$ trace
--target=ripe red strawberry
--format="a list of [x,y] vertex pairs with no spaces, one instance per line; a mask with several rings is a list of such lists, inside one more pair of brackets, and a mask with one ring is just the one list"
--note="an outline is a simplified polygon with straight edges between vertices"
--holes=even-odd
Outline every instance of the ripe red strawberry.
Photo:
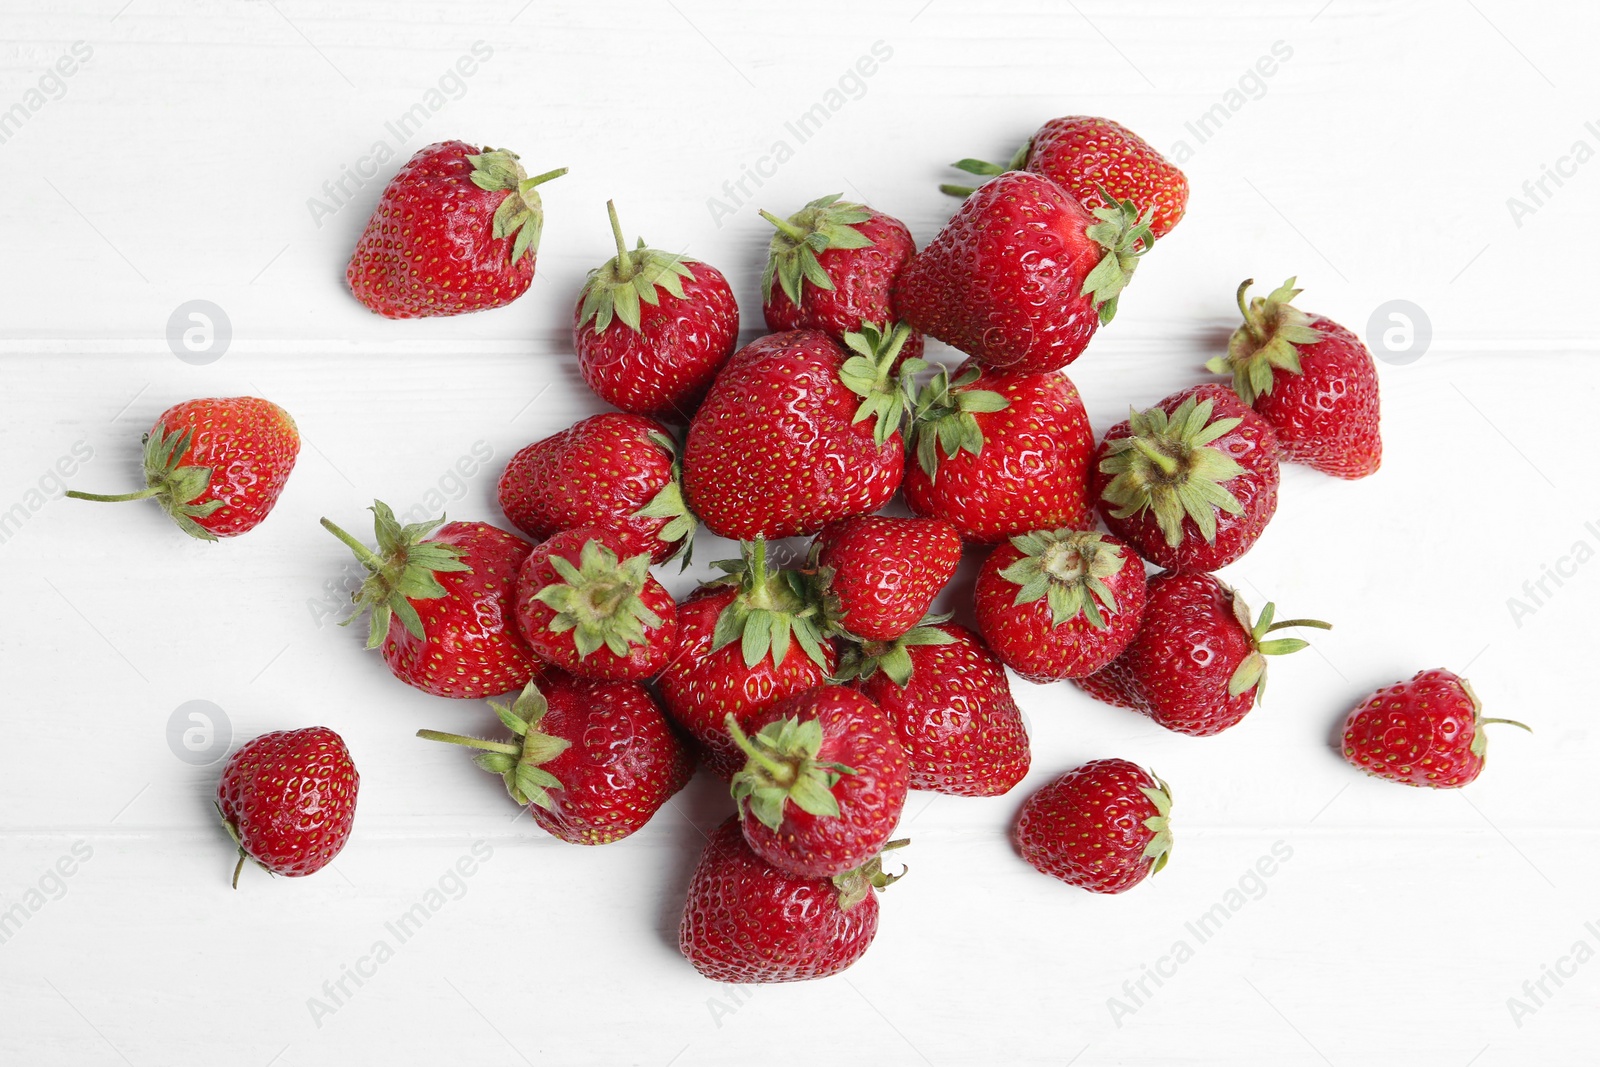
[[[762,280],[763,310],[768,329],[775,332],[797,329],[819,330],[843,345],[847,334],[895,322],[890,292],[895,279],[916,250],[911,233],[902,221],[861,204],[840,201],[838,193],[812,201],[785,221],[763,210],[760,214],[776,228]],[[921,357],[924,345],[920,332],[909,334],[900,353],[901,360]]]
[[634,250],[627,249],[612,201],[607,203],[618,254],[590,273],[574,311],[574,345],[583,379],[600,398],[626,412],[687,421],[719,370],[738,345],[739,315],[735,297],[724,275],[706,263],[645,247],[642,238]]
[[[1014,155],[1007,166],[965,158],[952,166],[979,176],[994,176],[1009,170],[1027,170],[1055,181],[1083,203],[1095,203],[1103,189],[1119,200],[1131,200],[1142,211],[1154,208],[1149,227],[1157,239],[1166,235],[1184,215],[1189,191],[1186,175],[1138,135],[1110,119],[1088,116],[1069,116],[1048,120]],[[941,189],[949,194],[964,197],[974,192],[971,188],[944,184]]]
[[975,604],[978,629],[1002,661],[1029,681],[1044,683],[1092,674],[1120,655],[1138,632],[1146,594],[1144,563],[1124,542],[1104,534],[1067,529],[1023,534],[997,547],[983,564],[976,584]]
[[937,594],[953,576],[961,557],[961,539],[952,524],[939,519],[912,519],[872,515],[851,517],[828,524],[813,542],[810,567],[816,570],[830,628],[863,640],[891,641],[912,628],[927,612]]
[[745,728],[772,703],[826,682],[836,663],[832,644],[824,640],[816,607],[810,601],[805,577],[798,571],[772,571],[767,568],[765,542],[758,541],[744,547],[744,561],[713,564],[729,573],[725,578],[703,585],[678,606],[678,641],[673,656],[657,680],[658,691],[670,717],[701,745],[708,768],[722,779],[730,778],[746,761],[725,727],[730,714]]
[[1374,473],[1381,464],[1382,447],[1379,425],[1379,389],[1372,355],[1354,333],[1326,318],[1300,311],[1291,302],[1300,292],[1293,277],[1265,298],[1258,297],[1246,303],[1245,294],[1252,281],[1246,279],[1236,294],[1245,323],[1232,334],[1227,355],[1207,362],[1209,371],[1232,374],[1235,392],[1273,426],[1283,457],[1337,477],[1356,479]]
[[1007,792],[1026,775],[1031,761],[1027,729],[1001,663],[976,632],[946,621],[918,627],[887,646],[869,646],[847,654],[840,675],[861,678],[855,685],[885,711],[893,723],[909,760],[909,787],[963,796],[996,796]]
[[877,933],[879,909],[875,893],[901,877],[885,875],[877,857],[860,869],[834,878],[805,878],[787,874],[761,860],[747,845],[736,816],[712,832],[691,880],[680,928],[680,951],[702,975],[715,981],[738,984],[797,981],[826,977],[845,970],[865,953]]
[[438,520],[401,527],[388,506],[375,500],[376,553],[324,517],[321,524],[348,546],[370,574],[353,599],[359,608],[346,624],[370,608],[368,649],[382,648],[385,661],[396,678],[434,695],[475,700],[520,689],[534,677],[538,663],[514,624],[516,578],[532,547],[518,537],[488,524]]
[[1060,372],[995,371],[969,360],[958,368],[953,379],[942,367],[918,394],[911,433],[913,462],[907,468],[903,488],[907,504],[918,515],[943,519],[953,524],[965,542],[994,543],[1037,529],[1086,528],[1094,524],[1087,486],[1094,439],[1085,408],[1073,383]]
[[776,538],[814,533],[831,520],[879,510],[898,490],[904,471],[904,451],[900,433],[905,401],[894,372],[908,331],[902,326],[885,338],[872,329],[848,335],[849,353],[819,331],[799,330],[765,336],[740,349],[723,368],[690,426],[683,457],[683,489],[689,506],[711,531],[732,539]]
[[670,594],[649,572],[649,554],[627,556],[624,539],[602,527],[581,527],[561,532],[534,548],[520,567],[516,595],[516,622],[532,651],[543,660],[582,677],[612,680],[639,680],[653,676],[665,666],[674,648],[677,633],[676,606]]
[[253,397],[196,399],[178,404],[164,412],[144,439],[145,490],[108,496],[68,490],[67,497],[102,502],[155,499],[184,532],[195,538],[212,541],[245,533],[263,521],[276,503],[295,464],[301,440],[291,415],[271,402]]
[[234,888],[247,857],[272,874],[296,877],[312,874],[327,865],[343,849],[351,833],[360,779],[341,736],[328,728],[315,727],[265,734],[248,741],[229,757],[218,785],[215,804],[239,852],[232,879]]
[[355,297],[371,310],[388,318],[446,316],[504,306],[522,295],[531,284],[544,216],[538,185],[566,173],[565,167],[528,178],[513,151],[475,148],[458,140],[430,144],[412,156],[385,188],[347,266],[347,280]]
[[1275,606],[1269,602],[1255,621],[1244,599],[1209,573],[1164,571],[1149,580],[1141,628],[1120,658],[1099,673],[1075,681],[1091,695],[1140,710],[1168,729],[1196,736],[1214,735],[1238,723],[1260,700],[1265,689],[1267,656],[1291,653],[1308,646],[1301,638],[1266,639],[1266,634],[1298,625],[1330,630],[1328,623],[1301,619],[1274,622]]
[[644,826],[688,781],[693,771],[693,753],[672,729],[648,690],[639,683],[579,679],[550,669],[525,687],[512,706],[490,703],[513,737],[506,743],[429,730],[418,730],[418,737],[482,750],[475,760],[482,768],[501,775],[513,800],[527,807],[535,822],[557,838],[573,844],[598,845],[620,840]]
[[605,526],[628,538],[628,555],[649,552],[656,564],[688,552],[697,522],[684,505],[674,443],[663,425],[642,416],[611,412],[587,417],[567,429],[522,448],[512,459],[498,482],[498,501],[507,518],[520,530],[539,542],[572,527]]
[[901,321],[992,366],[1034,372],[1060,369],[1079,357],[1098,328],[1113,319],[1119,298],[1141,257],[1154,243],[1147,212],[1142,219],[1130,200],[1093,208],[1081,203],[1053,181],[1032,173],[1011,170],[976,189],[933,241],[910,261],[896,280],[893,297]]
[[1090,491],[1108,528],[1157,566],[1174,570],[1213,571],[1239,559],[1255,544],[1275,511],[1280,477],[1277,444],[1271,426],[1225,387],[1211,382],[1183,390],[1108,430],[1096,454]]
[[1483,770],[1488,739],[1482,727],[1490,722],[1530,728],[1513,720],[1482,717],[1482,706],[1468,681],[1443,668],[1420,671],[1410,681],[1395,683],[1368,696],[1346,716],[1343,729],[1343,757],[1354,766],[1374,776],[1413,786],[1435,788],[1456,788],[1473,782]]
[[1165,866],[1173,843],[1169,820],[1172,796],[1166,783],[1129,761],[1118,759],[1093,760],[1052,780],[1024,802],[1014,827],[1014,838],[1024,859],[1043,873],[1092,892],[1111,894],[1127,891]]

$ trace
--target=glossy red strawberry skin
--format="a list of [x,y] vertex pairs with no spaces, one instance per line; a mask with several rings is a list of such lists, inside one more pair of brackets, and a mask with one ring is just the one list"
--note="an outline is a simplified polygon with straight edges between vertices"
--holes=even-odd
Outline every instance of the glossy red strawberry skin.
[[861,639],[891,641],[912,628],[928,611],[937,595],[953,576],[961,558],[961,539],[952,524],[939,519],[903,518],[871,515],[855,516],[828,524],[816,538],[818,566],[833,570],[829,591],[837,600],[837,618],[847,631]]
[[944,519],[954,525],[965,543],[995,543],[1035,529],[1089,528],[1094,522],[1088,491],[1090,462],[1095,449],[1094,436],[1081,397],[1069,377],[1057,371],[1039,373],[985,370],[973,385],[952,389],[994,391],[1005,397],[1010,405],[999,412],[978,412],[973,415],[985,439],[979,455],[964,450],[951,457],[940,451],[935,475],[930,477],[914,459],[908,464],[902,489],[908,506],[919,516]]
[[968,197],[944,229],[903,268],[892,295],[900,318],[915,328],[993,367],[1038,372],[1061,369],[1082,354],[1100,324],[1092,295],[1081,293],[1084,282],[1106,251],[1085,233],[1096,221],[1091,213],[1054,181],[1026,171],[1010,171],[988,181]]
[[838,891],[829,879],[799,877],[780,871],[759,858],[747,845],[736,817],[728,819],[711,834],[690,883],[680,929],[680,951],[704,977],[724,983],[788,982],[827,977],[846,969],[864,954],[877,933],[879,911],[876,896],[871,892],[848,910],[841,909]]
[[679,542],[662,540],[660,535],[670,520],[635,515],[674,480],[673,455],[650,435],[667,435],[666,427],[643,416],[612,412],[591,416],[562,431],[522,448],[510,460],[498,484],[500,508],[515,527],[540,542],[563,530],[581,526],[607,526],[629,539],[629,553],[650,552],[655,563],[664,562],[680,549]]
[[1274,369],[1272,390],[1257,397],[1253,408],[1272,425],[1284,459],[1302,463],[1322,472],[1346,479],[1359,479],[1379,470],[1382,456],[1379,410],[1379,389],[1374,361],[1363,342],[1351,331],[1327,319],[1313,316],[1309,325],[1325,334],[1322,340],[1297,345],[1302,373],[1297,375],[1280,368]]
[[1089,116],[1069,116],[1049,120],[1037,131],[1032,140],[1024,168],[1055,181],[1082,202],[1099,203],[1101,187],[1119,200],[1132,200],[1141,213],[1154,206],[1151,230],[1158,239],[1168,233],[1183,216],[1189,195],[1188,181],[1182,171],[1136,134],[1112,120]]
[[1242,514],[1234,515],[1218,511],[1215,540],[1209,543],[1188,515],[1183,518],[1179,545],[1168,545],[1152,508],[1125,519],[1115,518],[1113,506],[1102,496],[1112,477],[1099,468],[1109,452],[1107,442],[1129,436],[1129,421],[1118,423],[1104,436],[1091,466],[1090,496],[1095,500],[1108,530],[1133,546],[1139,554],[1157,566],[1170,570],[1214,571],[1241,558],[1259,539],[1276,510],[1280,480],[1278,442],[1269,422],[1241,401],[1233,390],[1215,382],[1189,387],[1162,400],[1157,406],[1171,414],[1189,397],[1213,402],[1212,420],[1237,417],[1243,421],[1212,444],[1244,468],[1242,473],[1221,484],[1243,505]]
[[681,279],[683,299],[658,291],[658,305],[640,304],[640,330],[635,330],[616,318],[602,331],[596,332],[594,319],[583,323],[581,297],[574,308],[574,345],[583,379],[600,398],[623,411],[672,421],[687,422],[721,367],[737,347],[740,314],[731,288],[722,272],[702,262],[687,259],[683,261],[694,277]]
[[1137,765],[1122,759],[1103,759],[1087,763],[1052,780],[1024,802],[1014,829],[1014,839],[1024,859],[1043,873],[1092,892],[1110,894],[1125,892],[1150,875],[1153,863],[1143,853],[1154,835],[1144,822],[1160,815],[1154,802],[1139,790],[1160,787],[1160,783]]
[[175,465],[211,468],[208,489],[191,503],[199,506],[218,499],[225,504],[208,516],[193,518],[196,524],[220,538],[243,534],[264,520],[278,500],[295,465],[301,440],[292,417],[275,403],[255,397],[195,399],[175,405],[159,415],[151,436],[163,428],[168,435],[188,430],[191,434],[188,448],[178,457]]
[[1431,788],[1456,788],[1473,782],[1483,771],[1484,757],[1470,750],[1479,726],[1477,708],[1462,679],[1446,669],[1421,670],[1412,679],[1377,690],[1351,711],[1344,722],[1342,751],[1346,761],[1372,775],[1408,785]]
[[737,351],[722,370],[690,426],[683,456],[683,488],[689,506],[711,531],[737,541],[813,534],[830,521],[882,508],[899,488],[904,472],[903,442],[897,431],[881,446],[874,443],[872,419],[852,422],[862,401],[838,377],[846,352],[822,332],[799,330],[765,336]]
[[1031,759],[1027,727],[1012,694],[1003,665],[976,632],[957,624],[947,623],[936,626],[954,640],[950,644],[908,646],[913,669],[908,685],[901,687],[880,670],[857,686],[883,709],[892,721],[909,760],[909,787],[962,796],[994,796],[1006,793],[1026,775]]
[[294,878],[312,874],[332,861],[344,847],[352,829],[360,777],[340,735],[324,726],[265,734],[245,743],[228,758],[218,786],[215,802],[246,854],[273,873]]

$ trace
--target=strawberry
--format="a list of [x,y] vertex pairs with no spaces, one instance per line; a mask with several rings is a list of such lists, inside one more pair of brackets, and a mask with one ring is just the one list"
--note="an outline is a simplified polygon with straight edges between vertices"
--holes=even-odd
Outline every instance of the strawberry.
[[[843,344],[848,333],[896,320],[891,301],[892,283],[916,250],[911,233],[903,222],[866,206],[840,200],[840,193],[813,200],[785,221],[763,210],[759,213],[776,228],[762,280],[763,310],[767,329],[776,332],[798,329],[817,329]],[[902,359],[919,358],[924,348],[920,332],[908,335],[900,354]]]
[[324,726],[264,734],[246,742],[227,759],[217,789],[215,805],[239,853],[232,880],[235,889],[246,858],[271,873],[295,878],[315,873],[333,860],[349,840],[356,806],[360,778],[340,735]]
[[1103,533],[1066,530],[1027,533],[997,547],[982,565],[976,585],[975,604],[978,629],[1003,662],[1029,681],[1045,683],[1091,674],[1119,656],[1138,632],[1146,593],[1144,562],[1124,543]]
[[799,330],[765,336],[738,350],[724,367],[690,425],[683,456],[683,489],[689,506],[711,531],[731,539],[776,538],[814,533],[829,521],[879,509],[895,494],[904,473],[904,453],[900,432],[905,403],[894,372],[909,331],[902,325],[886,336],[873,329],[847,335],[848,352],[819,331]]
[[1261,699],[1266,685],[1267,656],[1292,653],[1308,646],[1299,638],[1266,639],[1266,635],[1284,628],[1303,626],[1330,629],[1329,623],[1304,619],[1274,621],[1275,605],[1268,603],[1255,621],[1244,598],[1210,574],[1197,572],[1164,572],[1149,579],[1141,629],[1120,657],[1099,673],[1075,681],[1092,696],[1144,712],[1165,728],[1194,736],[1212,736],[1238,723]]
[[678,606],[678,641],[672,658],[657,679],[657,688],[669,716],[701,745],[708,767],[721,778],[730,778],[746,761],[725,727],[730,714],[744,727],[773,702],[825,683],[835,667],[835,651],[824,638],[805,578],[799,571],[774,571],[767,568],[765,543],[759,540],[743,547],[743,560],[716,563],[728,576],[703,585]]
[[890,641],[912,628],[927,612],[937,594],[953,576],[961,557],[961,540],[953,525],[942,520],[872,516],[855,516],[830,523],[817,536],[812,546],[810,567],[816,571],[831,629],[863,640]]
[[734,715],[727,716],[726,727],[749,761],[732,779],[731,792],[740,812],[746,839],[757,856],[792,875],[819,878],[832,877],[865,864],[884,847],[901,815],[909,786],[906,753],[888,716],[861,691],[841,686],[825,686],[799,693],[766,708],[752,719],[748,736]]
[[[1014,155],[1007,166],[965,158],[952,166],[979,176],[996,176],[1008,170],[1027,170],[1055,181],[1083,203],[1093,203],[1103,190],[1119,200],[1130,200],[1142,210],[1151,209],[1150,228],[1156,239],[1165,236],[1184,215],[1189,191],[1186,175],[1138,135],[1110,119],[1087,116],[1069,116],[1048,120]],[[965,198],[975,190],[965,187],[942,184],[941,191]]]
[[670,594],[649,572],[649,554],[627,556],[623,538],[601,527],[581,527],[561,532],[533,549],[520,568],[516,593],[516,623],[535,655],[578,676],[611,680],[640,680],[658,673],[672,653],[677,634],[676,606]]
[[800,981],[830,976],[846,969],[864,954],[877,933],[879,910],[874,890],[881,890],[902,876],[884,874],[878,857],[859,869],[833,878],[806,878],[788,874],[762,861],[748,846],[735,816],[712,832],[690,882],[680,928],[680,951],[703,976],[719,982],[739,983]]
[[1126,759],[1103,759],[1089,762],[1052,780],[1024,801],[1014,828],[1014,839],[1024,859],[1041,872],[1092,892],[1111,894],[1125,892],[1165,866],[1173,843],[1169,820],[1171,793],[1166,783]]
[[513,151],[475,148],[458,140],[431,144],[413,155],[386,187],[350,259],[346,274],[353,295],[370,310],[389,318],[448,316],[503,306],[520,297],[531,284],[544,216],[538,185],[566,173],[565,167],[528,178]]
[[934,239],[906,265],[894,285],[893,302],[901,321],[994,367],[1036,372],[1060,369],[1079,357],[1100,326],[1110,322],[1139,258],[1154,244],[1148,213],[1142,218],[1131,201],[1114,201],[1106,193],[1107,207],[1086,207],[1048,177],[1013,170],[998,176],[975,191]]
[[547,670],[525,687],[510,708],[491,701],[491,706],[513,736],[508,743],[420,729],[416,736],[481,750],[475,760],[482,768],[501,775],[513,800],[527,807],[536,824],[560,840],[575,844],[599,845],[617,841],[639,830],[688,782],[694,767],[692,752],[675,733],[647,689],[639,683],[578,679],[557,670]]
[[610,412],[587,417],[567,429],[522,448],[514,455],[497,483],[500,508],[515,527],[539,542],[572,527],[605,526],[628,539],[627,555],[648,551],[656,564],[681,555],[687,557],[697,522],[684,505],[674,442],[662,424],[638,415]]
[[846,655],[840,676],[861,678],[855,684],[890,716],[908,757],[910,787],[963,796],[992,796],[1006,793],[1024,777],[1031,763],[1027,727],[1012,694],[1003,665],[978,634],[958,624],[931,621],[886,646],[867,646]]
[[1273,426],[1283,457],[1337,477],[1356,479],[1374,473],[1381,464],[1382,447],[1379,426],[1379,391],[1374,360],[1356,334],[1324,317],[1300,311],[1291,302],[1300,292],[1292,277],[1266,297],[1246,301],[1245,295],[1252,281],[1247,279],[1237,290],[1237,300],[1245,322],[1231,335],[1227,355],[1207,362],[1207,370],[1233,375],[1233,387],[1240,397]]
[[295,464],[300,444],[297,427],[288,413],[271,402],[253,397],[195,399],[178,404],[161,414],[144,440],[145,490],[114,495],[67,491],[67,497],[107,503],[154,498],[184,532],[198,539],[212,541],[245,533],[263,521],[276,503]]
[[907,505],[918,515],[943,519],[953,524],[965,542],[994,543],[1037,529],[1088,528],[1094,521],[1086,490],[1094,439],[1082,400],[1072,382],[1060,372],[997,371],[968,360],[957,369],[953,378],[941,367],[918,394],[911,433],[913,463],[907,469],[903,489]]
[[321,524],[348,546],[370,574],[353,598],[359,609],[345,624],[370,608],[368,649],[382,648],[384,659],[396,678],[434,695],[474,700],[520,689],[534,677],[538,663],[514,624],[516,576],[533,547],[514,535],[485,523],[431,521],[400,526],[388,505],[374,501],[377,553],[323,517]]
[[1373,776],[1413,786],[1433,788],[1457,788],[1475,781],[1484,768],[1487,739],[1483,725],[1494,723],[1530,728],[1513,720],[1482,717],[1482,706],[1468,681],[1443,668],[1420,671],[1411,680],[1383,687],[1366,698],[1345,718],[1342,734],[1344,759]]
[[625,412],[687,421],[720,368],[738,345],[739,315],[735,297],[724,275],[706,263],[645,247],[642,238],[634,251],[626,247],[613,202],[606,202],[618,254],[590,272],[574,311],[573,338],[583,379],[600,398]]
[[1144,412],[1135,412],[1107,432],[1097,452],[1090,491],[1108,528],[1157,566],[1174,570],[1213,571],[1241,558],[1259,538],[1276,509],[1279,478],[1277,441],[1269,424],[1226,387],[1212,383],[1185,388]]

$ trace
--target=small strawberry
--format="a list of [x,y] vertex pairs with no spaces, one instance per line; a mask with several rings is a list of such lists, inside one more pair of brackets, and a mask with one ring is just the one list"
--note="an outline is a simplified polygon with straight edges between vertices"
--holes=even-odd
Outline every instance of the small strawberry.
[[905,401],[895,373],[908,330],[902,325],[885,336],[874,328],[847,335],[848,352],[819,331],[799,330],[765,336],[737,351],[720,373],[690,426],[683,455],[683,489],[689,506],[711,531],[731,539],[776,538],[814,533],[831,520],[879,510],[898,490],[904,471],[904,451],[900,433]]
[[1027,533],[997,547],[983,564],[976,583],[975,604],[978,629],[1003,662],[1025,678],[1040,684],[1091,674],[1119,656],[1138,632],[1147,589],[1143,561],[1124,543],[1103,533],[1066,530]]
[[1251,281],[1246,279],[1236,294],[1245,323],[1232,334],[1227,355],[1207,362],[1207,370],[1232,374],[1235,392],[1273,426],[1283,457],[1337,477],[1356,479],[1374,473],[1381,464],[1382,447],[1379,425],[1379,389],[1373,357],[1355,334],[1331,320],[1296,309],[1291,302],[1300,292],[1292,277],[1267,297],[1244,300]]
[[640,680],[657,674],[672,654],[677,634],[676,606],[669,592],[649,573],[650,555],[625,556],[624,539],[602,527],[581,527],[561,532],[533,549],[521,566],[516,593],[516,622],[533,652],[543,660],[582,677],[611,680]]
[[[1154,208],[1149,226],[1156,239],[1164,236],[1183,218],[1189,191],[1186,175],[1138,135],[1110,119],[1087,116],[1069,116],[1048,120],[1014,155],[1007,166],[965,158],[952,166],[978,176],[996,176],[1008,170],[1027,170],[1055,181],[1083,203],[1094,203],[1103,189],[1119,200],[1130,200],[1142,210]],[[975,190],[963,186],[941,185],[942,192],[966,198]]]
[[1115,426],[1105,435],[1097,453],[1090,491],[1108,528],[1157,566],[1174,570],[1213,571],[1239,559],[1256,543],[1275,511],[1280,477],[1276,439],[1269,424],[1228,389],[1215,383],[1189,387]]
[[1089,463],[1096,444],[1078,389],[1064,374],[992,370],[969,360],[952,375],[941,367],[917,395],[911,436],[913,463],[909,463],[902,488],[908,505],[918,515],[952,522],[965,542],[995,543],[1033,530],[1092,526],[1093,515],[1088,496]]
[[515,527],[539,542],[572,527],[605,526],[628,538],[628,555],[648,551],[656,564],[688,553],[697,522],[684,505],[674,442],[660,423],[638,415],[610,412],[587,417],[567,429],[525,447],[514,455],[498,482],[498,499],[503,512]]
[[[843,201],[835,194],[814,200],[785,221],[765,211],[759,213],[776,228],[762,280],[763,308],[766,325],[773,333],[795,329],[818,329],[843,345],[847,334],[895,320],[890,294],[894,280],[916,250],[912,235],[903,222],[866,206]],[[919,358],[924,348],[921,333],[910,333],[900,352],[901,359]]]
[[1345,719],[1342,735],[1344,759],[1375,777],[1419,787],[1458,788],[1476,780],[1484,768],[1487,740],[1483,725],[1494,723],[1530,728],[1513,720],[1482,717],[1482,706],[1468,682],[1445,668],[1420,671],[1412,679],[1380,689],[1363,700]]
[[295,464],[300,444],[297,427],[287,412],[271,402],[253,397],[197,399],[181,403],[164,411],[144,440],[144,469],[147,488],[133,493],[109,495],[67,491],[67,497],[102,502],[155,499],[185,533],[208,542],[245,533],[263,521],[276,503]]
[[844,971],[864,954],[877,933],[879,912],[876,893],[903,875],[885,875],[876,856],[860,869],[832,878],[804,878],[785,873],[761,860],[747,845],[737,818],[731,817],[712,832],[690,882],[680,928],[680,951],[702,975],[715,981],[735,984],[800,981],[826,977]]
[[831,628],[863,640],[891,641],[912,628],[927,612],[934,599],[953,576],[961,557],[961,540],[953,525],[942,520],[866,515],[838,520],[823,528],[812,544],[810,568],[815,569]]
[[564,167],[529,178],[512,151],[486,148],[479,150],[458,140],[431,144],[414,154],[385,188],[348,264],[347,280],[355,297],[372,311],[389,318],[447,316],[504,306],[522,295],[531,283],[545,214],[537,186],[567,172]]
[[535,822],[558,839],[574,844],[599,845],[622,839],[643,827],[688,781],[693,771],[693,754],[673,730],[643,684],[578,679],[551,669],[527,685],[511,707],[490,702],[500,719],[513,735],[509,743],[420,729],[416,736],[482,750],[475,760],[482,768],[501,775],[513,800],[527,807]]
[[1117,759],[1094,760],[1052,780],[1024,801],[1014,828],[1014,839],[1024,859],[1043,873],[1092,892],[1111,894],[1127,891],[1165,866],[1173,843],[1169,820],[1171,793],[1165,782],[1127,760]]
[[627,249],[613,203],[607,205],[618,254],[590,273],[574,311],[574,345],[583,379],[600,398],[629,413],[687,421],[719,370],[738,345],[739,315],[735,297],[724,275],[706,263],[645,247],[642,238],[634,250]]
[[538,663],[514,624],[516,578],[532,547],[518,537],[488,524],[438,520],[401,526],[387,505],[374,501],[377,553],[325,518],[321,524],[349,547],[370,574],[353,598],[359,609],[345,625],[370,608],[368,649],[382,648],[385,661],[396,678],[434,695],[475,700],[520,689],[534,677]]
[[216,807],[239,852],[232,880],[234,889],[247,857],[268,872],[294,878],[315,873],[334,859],[350,838],[360,779],[341,736],[328,728],[317,727],[264,734],[249,741],[229,756],[217,788]]
[[894,304],[901,321],[994,367],[1034,372],[1060,369],[1079,357],[1100,326],[1110,322],[1140,257],[1154,244],[1147,213],[1142,218],[1132,201],[1111,201],[1104,207],[1084,206],[1054,181],[1031,173],[1011,170],[975,190],[935,239],[909,262],[894,285]]

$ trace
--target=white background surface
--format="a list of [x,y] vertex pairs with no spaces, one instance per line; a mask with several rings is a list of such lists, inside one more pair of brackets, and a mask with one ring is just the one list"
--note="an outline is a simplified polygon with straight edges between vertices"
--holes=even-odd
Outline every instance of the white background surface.
[[[0,945],[0,1062],[80,1064],[716,1064],[850,1055],[888,1064],[1556,1064],[1592,1059],[1600,963],[1575,961],[1539,1006],[1521,988],[1583,943],[1600,950],[1590,688],[1600,531],[1591,427],[1596,385],[1592,257],[1600,163],[1578,161],[1518,225],[1506,201],[1583,141],[1600,147],[1591,5],[1437,0],[734,4],[729,0],[320,4],[81,0],[4,6],[0,109],[21,100],[75,40],[93,56],[0,147],[1,505],[29,511],[0,548],[5,607],[0,655],[0,911],[22,902],[30,917]],[[1379,476],[1351,485],[1286,467],[1280,513],[1257,550],[1225,575],[1254,599],[1337,624],[1312,650],[1275,664],[1266,706],[1221,738],[1190,740],[1060,687],[1016,686],[1034,730],[1035,772],[1011,797],[982,801],[915,794],[906,810],[911,875],[885,896],[878,943],[843,978],[737,992],[700,979],[675,951],[678,907],[701,840],[727,801],[699,780],[634,839],[588,851],[544,838],[464,755],[412,739],[415,728],[487,729],[487,709],[409,691],[326,616],[349,561],[317,516],[357,528],[374,495],[404,509],[442,485],[451,516],[497,520],[493,482],[513,450],[596,410],[566,351],[567,316],[584,272],[609,252],[602,203],[615,196],[627,231],[716,264],[733,278],[753,335],[766,227],[754,214],[839,190],[904,218],[924,243],[954,206],[934,189],[962,155],[1001,159],[1044,118],[1075,111],[1118,117],[1165,151],[1189,142],[1190,215],[1142,267],[1117,320],[1072,369],[1098,429],[1196,378],[1229,329],[1236,281],[1300,275],[1306,305],[1357,328],[1387,299],[1413,300],[1432,319],[1433,345],[1416,363],[1381,366],[1387,459]],[[452,137],[517,148],[531,169],[573,168],[544,191],[549,216],[534,289],[509,310],[398,325],[370,316],[342,288],[343,263],[387,176],[422,143]],[[306,880],[227,879],[232,855],[209,805],[217,771],[175,757],[167,721],[194,698],[224,708],[233,744],[267,730],[325,723],[345,735],[364,777],[355,835],[333,869]],[[220,546],[188,541],[151,506],[98,507],[28,495],[61,456],[90,449],[70,484],[106,492],[137,483],[139,436],[171,401],[244,392],[275,398],[298,419],[306,444],[282,503],[263,528]],[[1166,872],[1122,898],[1096,898],[1039,876],[1013,855],[1004,832],[1022,794],[1079,761],[1114,754],[1154,766],[1175,787],[1176,852]],[[1492,713],[1527,720],[1537,733],[1498,732],[1485,778],[1462,793],[1413,791],[1359,776],[1329,746],[1342,712],[1372,688],[1436,664],[1468,672]],[[324,992],[474,847],[491,853],[415,935],[337,1005]],[[196,297],[226,309],[234,339],[220,362],[191,367],[167,349],[168,314]],[[893,54],[805,145],[784,130],[880,40]],[[494,51],[403,147],[385,130],[481,39]],[[398,156],[319,226],[306,202],[385,137]],[[1188,129],[1278,42],[1293,50],[1203,144]],[[784,138],[794,154],[718,227],[706,203]],[[1506,602],[1566,556],[1569,576],[1518,621]],[[1193,951],[1148,998],[1124,991],[1184,940]],[[1184,924],[1242,899],[1221,931],[1202,944]],[[477,445],[494,458],[458,483],[450,470]],[[1277,843],[1293,857],[1257,882],[1250,873]],[[92,855],[59,882],[48,873],[75,847]]]

